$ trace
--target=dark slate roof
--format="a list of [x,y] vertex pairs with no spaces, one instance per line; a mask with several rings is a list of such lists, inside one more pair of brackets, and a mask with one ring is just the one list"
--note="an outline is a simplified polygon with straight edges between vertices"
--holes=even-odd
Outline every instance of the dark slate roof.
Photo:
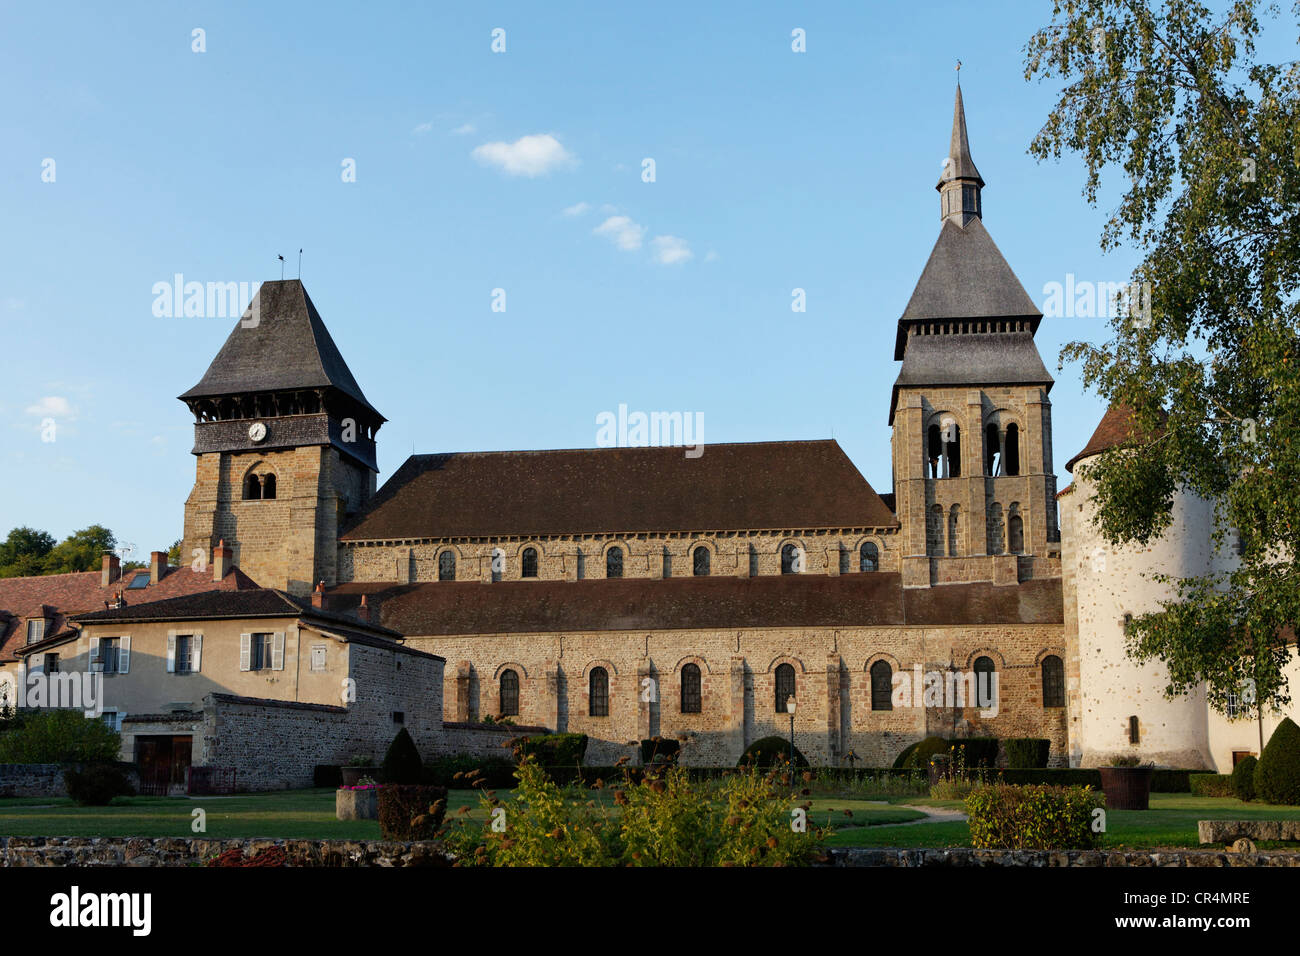
[[1031,320],[1031,331],[1035,331],[1042,315],[1008,264],[980,219],[976,218],[962,226],[951,220],[945,220],[933,249],[900,320],[896,339],[895,360],[902,360],[905,348],[915,339],[906,335],[907,324],[915,320],[1000,318],[1023,317]]
[[551,534],[750,530],[897,526],[896,518],[834,440],[704,445],[701,457],[689,458],[682,447],[647,447],[422,455],[410,457],[382,488],[368,508],[340,537],[346,541],[475,536],[538,536]]
[[982,187],[984,182],[977,169],[971,156],[968,138],[961,87],[958,82],[955,96],[953,126],[948,156],[951,161],[940,180],[939,187],[945,182],[954,179],[973,179]]
[[72,620],[81,625],[196,620],[219,620],[241,618],[270,618],[297,617],[333,631],[348,631],[352,634],[378,635],[390,640],[403,637],[400,633],[381,626],[364,623],[354,616],[312,606],[310,602],[276,589],[259,589],[243,591],[210,591],[164,600],[72,616]]
[[919,335],[910,336],[900,373],[894,384],[889,421],[892,425],[900,387],[961,386],[981,387],[1001,385],[1040,385],[1049,391],[1054,381],[1045,368],[1030,331],[1006,333],[982,333]]
[[[181,400],[217,397],[239,393],[331,387],[355,400],[382,420],[382,416],[369,404],[330,335],[300,280],[264,281],[246,311],[198,384],[180,396]],[[257,326],[245,328],[242,322],[251,315],[258,316]]]
[[999,587],[986,583],[903,589],[900,574],[880,572],[843,575],[772,575],[749,578],[720,577],[567,581],[439,582],[411,584],[348,583],[328,592],[335,606],[355,606],[364,593],[371,609],[378,607],[382,623],[411,636],[513,633],[590,632],[615,630],[732,629],[740,627],[819,627],[985,625],[1028,623],[1055,624],[1063,622],[1060,578]]
[[1112,448],[1147,441],[1159,435],[1162,431],[1149,432],[1140,428],[1135,420],[1133,408],[1122,404],[1117,404],[1109,407],[1084,449],[1067,461],[1064,467],[1066,471],[1072,473],[1074,464],[1085,458],[1100,454]]

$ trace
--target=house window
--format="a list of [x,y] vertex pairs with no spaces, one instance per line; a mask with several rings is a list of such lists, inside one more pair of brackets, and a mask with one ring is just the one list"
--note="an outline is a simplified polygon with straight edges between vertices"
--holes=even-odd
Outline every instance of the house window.
[[56,653],[48,653],[43,655],[43,671],[48,674],[59,672],[59,655]]
[[525,578],[538,578],[538,553],[535,548],[529,547],[523,550],[521,562],[521,575]]
[[1043,704],[1044,708],[1057,708],[1065,706],[1064,669],[1062,659],[1054,655],[1049,655],[1042,661],[1041,670]]
[[312,671],[322,671],[326,670],[327,653],[327,647],[323,644],[316,644],[311,646],[311,658],[310,667]]
[[269,474],[263,477],[262,486],[262,499],[267,500],[276,499],[276,479],[274,474]]
[[695,663],[689,663],[683,666],[681,673],[681,713],[689,713],[696,714],[702,712],[701,670]]
[[27,630],[26,643],[31,644],[35,643],[43,639],[45,632],[46,622],[45,618],[29,619],[27,625]]
[[1238,717],[1242,711],[1240,698],[1236,691],[1231,691],[1227,693],[1226,702],[1226,715],[1229,720],[1234,719]]
[[179,674],[188,674],[192,672],[193,641],[192,635],[177,635],[175,644],[174,673]]
[[779,713],[786,713],[786,699],[795,695],[795,671],[792,665],[788,663],[782,663],[775,669],[775,710]]
[[610,548],[606,555],[606,578],[621,578],[623,575],[623,550],[619,547],[615,546]]
[[784,544],[781,550],[781,574],[801,573],[803,569],[802,556],[798,547],[793,544]]
[[273,646],[273,633],[253,633],[250,639],[250,670],[268,670],[272,668]]
[[444,550],[439,554],[438,563],[438,577],[439,581],[454,581],[456,572],[456,561],[454,552],[448,550]]
[[1129,716],[1129,737],[1130,743],[1136,745],[1140,743],[1140,736],[1139,721],[1136,715]]
[[391,713],[393,723],[400,725],[403,725],[405,721],[405,716],[404,711],[395,711]]
[[694,576],[709,576],[711,567],[711,553],[705,546],[697,546],[693,553],[693,572]]
[[871,542],[865,542],[860,549],[860,572],[873,572],[878,570],[879,566],[879,551],[877,545]]
[[994,662],[990,657],[982,656],[975,660],[973,667],[974,674],[976,679],[975,684],[976,705],[982,708],[990,708],[996,701],[994,690],[994,676],[996,669]]
[[99,638],[96,654],[92,654],[92,671],[100,671],[106,674],[113,674],[118,672],[120,651],[121,649],[120,638]]
[[120,733],[122,726],[123,713],[119,711],[115,711],[105,710],[101,715],[101,719],[112,731]]
[[603,667],[597,667],[592,669],[589,676],[589,716],[598,717],[608,716],[609,696],[608,673]]
[[517,672],[512,669],[508,669],[502,672],[499,682],[500,716],[514,716],[519,714],[519,681]]
[[889,711],[893,709],[892,700],[893,677],[891,664],[883,660],[878,660],[870,667],[871,691],[871,710],[876,711]]

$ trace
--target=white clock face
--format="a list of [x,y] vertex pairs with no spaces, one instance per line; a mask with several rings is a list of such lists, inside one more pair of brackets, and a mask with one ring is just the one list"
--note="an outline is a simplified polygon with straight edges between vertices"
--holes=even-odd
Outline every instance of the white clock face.
[[249,427],[248,434],[250,439],[255,442],[260,442],[267,436],[267,428],[264,423],[258,422],[253,424]]

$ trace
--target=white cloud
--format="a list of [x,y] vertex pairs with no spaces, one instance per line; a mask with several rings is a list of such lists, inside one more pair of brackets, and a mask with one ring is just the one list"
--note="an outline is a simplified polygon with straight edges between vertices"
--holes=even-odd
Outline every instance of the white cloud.
[[653,259],[660,264],[669,265],[682,263],[692,258],[693,254],[686,240],[669,235],[655,236],[651,241]]
[[412,132],[415,134],[424,134],[430,132],[434,125],[430,122],[422,122],[414,127]]
[[471,123],[465,123],[449,131],[451,135],[459,136],[472,134],[476,131],[476,127]]
[[594,234],[607,237],[619,248],[625,251],[635,251],[641,248],[645,227],[636,223],[626,216],[611,216],[593,230]]
[[25,410],[27,414],[43,418],[49,417],[69,419],[75,416],[75,410],[66,398],[59,396],[45,396],[33,405],[28,406]]
[[549,134],[525,135],[513,143],[499,141],[486,143],[475,148],[471,154],[480,163],[498,168],[507,175],[533,177],[548,174],[554,170],[576,165],[576,157],[562,146],[556,138]]
[[590,210],[591,206],[586,201],[581,201],[562,210],[563,215],[568,216],[581,216]]

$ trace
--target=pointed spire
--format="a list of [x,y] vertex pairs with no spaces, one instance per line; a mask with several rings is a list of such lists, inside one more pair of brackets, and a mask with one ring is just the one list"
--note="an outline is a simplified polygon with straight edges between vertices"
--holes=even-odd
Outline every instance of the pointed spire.
[[982,218],[981,190],[984,182],[971,157],[961,88],[958,80],[955,97],[952,131],[948,156],[936,188],[941,194],[941,219],[952,220],[963,227],[973,218]]

